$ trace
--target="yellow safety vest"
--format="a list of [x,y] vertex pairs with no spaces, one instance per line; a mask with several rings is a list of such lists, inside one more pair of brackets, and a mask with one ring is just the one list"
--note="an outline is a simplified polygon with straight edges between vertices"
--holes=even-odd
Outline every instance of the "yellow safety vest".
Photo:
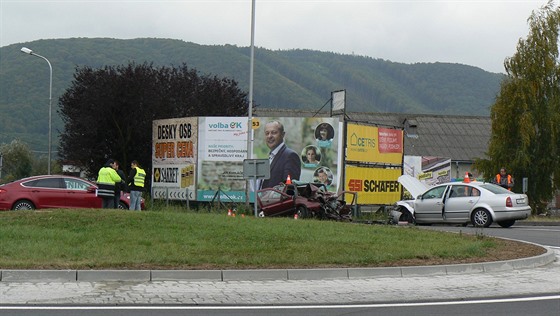
[[135,167],[136,171],[136,175],[134,177],[134,185],[138,187],[144,187],[145,178],[146,176],[146,172],[142,169],[138,167]]

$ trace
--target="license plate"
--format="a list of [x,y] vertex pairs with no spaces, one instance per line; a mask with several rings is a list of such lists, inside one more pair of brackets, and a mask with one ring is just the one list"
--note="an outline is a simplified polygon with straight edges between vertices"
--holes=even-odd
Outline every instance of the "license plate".
[[516,199],[516,202],[519,204],[524,204],[526,203],[525,198],[518,198],[520,199]]

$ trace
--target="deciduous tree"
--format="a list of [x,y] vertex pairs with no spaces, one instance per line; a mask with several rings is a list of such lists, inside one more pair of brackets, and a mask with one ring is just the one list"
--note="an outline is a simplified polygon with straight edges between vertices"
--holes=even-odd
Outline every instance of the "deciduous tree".
[[193,116],[246,116],[248,103],[246,93],[240,90],[234,80],[203,75],[183,64],[179,67],[154,67],[151,63],[139,65],[132,63],[126,66],[108,67],[97,69],[87,67],[77,68],[72,84],[60,98],[61,108],[59,112],[65,124],[64,130],[61,135],[60,156],[64,159],[85,167],[88,173],[93,176],[109,157],[118,159],[123,167],[127,168],[131,160],[138,160],[146,170],[151,170],[152,121],[158,119]]
[[528,194],[534,213],[541,213],[545,210],[546,202],[552,198],[554,190],[560,186],[560,62],[559,57],[560,7],[554,7],[554,2],[550,1],[540,10],[532,13],[528,20],[531,31],[526,39],[520,39],[517,46],[517,52],[504,63],[507,77],[503,82],[497,99],[491,110],[492,132],[487,160],[477,161],[477,167],[487,175],[495,175],[501,166],[507,167],[516,179],[515,191],[521,191],[522,178],[528,178]]
[[8,144],[4,144],[0,146],[0,152],[2,156],[2,182],[8,182],[27,177],[32,175],[33,169],[33,160],[31,151],[27,145],[19,140],[16,139]]

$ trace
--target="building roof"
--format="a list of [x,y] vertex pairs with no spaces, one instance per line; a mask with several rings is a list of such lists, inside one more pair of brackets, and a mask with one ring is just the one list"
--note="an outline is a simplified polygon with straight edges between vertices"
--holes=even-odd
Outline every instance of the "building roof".
[[[484,116],[468,116],[390,113],[359,113],[354,112],[346,114],[348,122],[366,123],[384,127],[403,129],[405,133],[404,141],[405,155],[416,156],[428,156],[447,157],[454,161],[461,161],[470,162],[477,158],[485,158],[491,133],[491,118]],[[254,111],[255,116],[265,117],[269,116],[282,117],[329,117],[328,111],[317,112],[305,110],[290,110],[263,108],[258,108]]]

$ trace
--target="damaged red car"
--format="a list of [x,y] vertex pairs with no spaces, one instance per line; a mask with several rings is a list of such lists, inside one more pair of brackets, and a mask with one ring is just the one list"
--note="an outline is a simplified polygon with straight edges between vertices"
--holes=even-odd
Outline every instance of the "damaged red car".
[[356,192],[344,191],[338,194],[327,190],[323,184],[315,183],[303,183],[301,184],[293,183],[291,184],[280,184],[272,188],[261,189],[257,191],[258,214],[260,217],[283,216],[298,216],[298,218],[309,218],[328,219],[344,221],[351,221],[353,211],[356,207],[357,199]]

